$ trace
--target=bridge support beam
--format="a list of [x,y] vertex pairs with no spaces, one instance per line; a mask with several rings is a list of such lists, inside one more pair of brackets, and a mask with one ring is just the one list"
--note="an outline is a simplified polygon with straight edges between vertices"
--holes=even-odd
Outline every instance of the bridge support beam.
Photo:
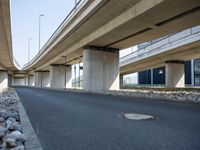
[[71,74],[71,66],[61,65],[51,65],[50,70],[50,87],[55,88],[70,88],[72,87]]
[[49,71],[36,71],[35,74],[35,86],[38,87],[50,87],[50,75]]
[[185,87],[185,79],[184,66],[184,62],[182,61],[178,61],[170,60],[172,61],[167,61],[166,64],[166,72],[165,70],[166,76],[166,86],[169,87]]
[[8,71],[2,70],[0,70],[0,90],[1,90],[8,87]]
[[118,49],[109,48],[105,48],[93,46],[87,46],[83,52],[83,66],[84,64],[83,71],[83,86],[84,90],[94,91],[111,90],[118,90],[119,88],[119,53]]

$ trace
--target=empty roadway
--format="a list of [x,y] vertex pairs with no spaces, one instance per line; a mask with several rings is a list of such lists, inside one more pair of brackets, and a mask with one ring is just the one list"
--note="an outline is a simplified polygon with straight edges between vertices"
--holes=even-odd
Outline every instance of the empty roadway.
[[[71,92],[22,87],[16,87],[16,89],[39,139],[40,139],[42,145],[45,150],[199,150],[200,146],[200,105],[196,104],[190,104],[176,103],[153,100],[148,100],[136,98],[82,93]],[[138,113],[154,115],[157,119],[153,120],[138,121],[127,120],[123,117],[123,113]]]

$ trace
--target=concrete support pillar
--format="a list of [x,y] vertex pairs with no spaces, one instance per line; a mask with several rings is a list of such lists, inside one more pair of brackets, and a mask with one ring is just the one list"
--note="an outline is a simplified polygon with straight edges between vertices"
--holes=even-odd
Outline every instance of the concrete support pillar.
[[194,59],[192,59],[191,62],[191,85],[194,86],[195,85],[194,82]]
[[50,87],[50,75],[49,71],[36,71],[35,74],[35,86],[38,87]]
[[0,90],[4,90],[3,89],[8,87],[8,71],[2,70],[0,70]]
[[8,85],[9,87],[13,85],[13,75],[12,74],[8,74]]
[[151,86],[155,85],[154,84],[154,81],[153,83],[154,79],[153,69],[151,69]]
[[123,75],[120,75],[120,88],[123,87]]
[[105,48],[93,46],[88,46],[83,52],[83,66],[84,64],[83,71],[83,89],[86,90],[93,91],[112,90],[118,90],[119,88],[119,53],[118,49],[109,48]]
[[63,65],[51,65],[50,68],[50,87],[53,88],[65,88],[65,66]]
[[66,88],[72,88],[72,70],[71,66],[66,66]]
[[71,77],[71,66],[61,65],[51,65],[50,70],[50,87],[55,88],[71,88],[72,84]]
[[172,61],[167,61],[166,64],[166,72],[165,70],[166,78],[166,86],[169,87],[185,87],[185,79],[184,66],[184,62],[182,61],[178,61],[170,60]]
[[34,75],[30,75],[29,73],[28,78],[28,86],[34,86]]
[[28,75],[25,75],[25,86],[28,86]]

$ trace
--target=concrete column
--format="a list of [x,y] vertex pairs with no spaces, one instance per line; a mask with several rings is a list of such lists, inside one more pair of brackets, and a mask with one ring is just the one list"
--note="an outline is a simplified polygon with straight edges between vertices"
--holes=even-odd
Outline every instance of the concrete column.
[[71,66],[61,65],[51,65],[50,70],[50,87],[55,88],[70,88],[72,87],[71,74]]
[[25,75],[25,86],[28,86],[28,75]]
[[8,87],[8,72],[4,70],[0,70],[0,90],[4,90],[3,89]]
[[191,85],[194,86],[195,85],[194,82],[194,60],[192,58],[191,63]]
[[83,89],[86,90],[93,91],[112,90],[118,90],[119,88],[119,53],[118,49],[108,48],[104,48],[93,46],[88,46],[83,52]]
[[28,86],[34,86],[34,75],[30,75],[29,73],[28,78]]
[[49,71],[36,71],[35,74],[35,86],[38,87],[50,87],[50,75]]
[[66,86],[65,84],[66,88],[72,88],[72,70],[71,66],[66,66]]
[[63,65],[51,65],[50,68],[50,87],[53,88],[65,88],[65,66]]
[[167,61],[166,64],[166,72],[165,70],[166,78],[166,86],[169,87],[185,87],[185,79],[184,66],[184,62],[182,61],[178,61],[170,60],[172,61]]
[[123,87],[123,75],[120,75],[120,88]]
[[155,85],[154,84],[154,81],[153,83],[154,79],[153,69],[151,69],[151,86]]
[[12,74],[8,74],[8,85],[9,87],[13,85],[13,75]]

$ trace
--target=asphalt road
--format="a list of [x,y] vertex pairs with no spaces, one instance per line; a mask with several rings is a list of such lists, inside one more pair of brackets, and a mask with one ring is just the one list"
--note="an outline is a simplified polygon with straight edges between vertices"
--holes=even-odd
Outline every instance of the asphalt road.
[[[200,150],[200,105],[194,104],[175,103],[152,100],[147,100],[134,98],[101,95],[95,94],[88,94],[78,93],[40,89],[18,87],[16,89],[39,139],[42,145],[45,150]],[[128,120],[123,117],[123,113],[137,113],[148,114],[156,116],[155,120],[136,121]]]

